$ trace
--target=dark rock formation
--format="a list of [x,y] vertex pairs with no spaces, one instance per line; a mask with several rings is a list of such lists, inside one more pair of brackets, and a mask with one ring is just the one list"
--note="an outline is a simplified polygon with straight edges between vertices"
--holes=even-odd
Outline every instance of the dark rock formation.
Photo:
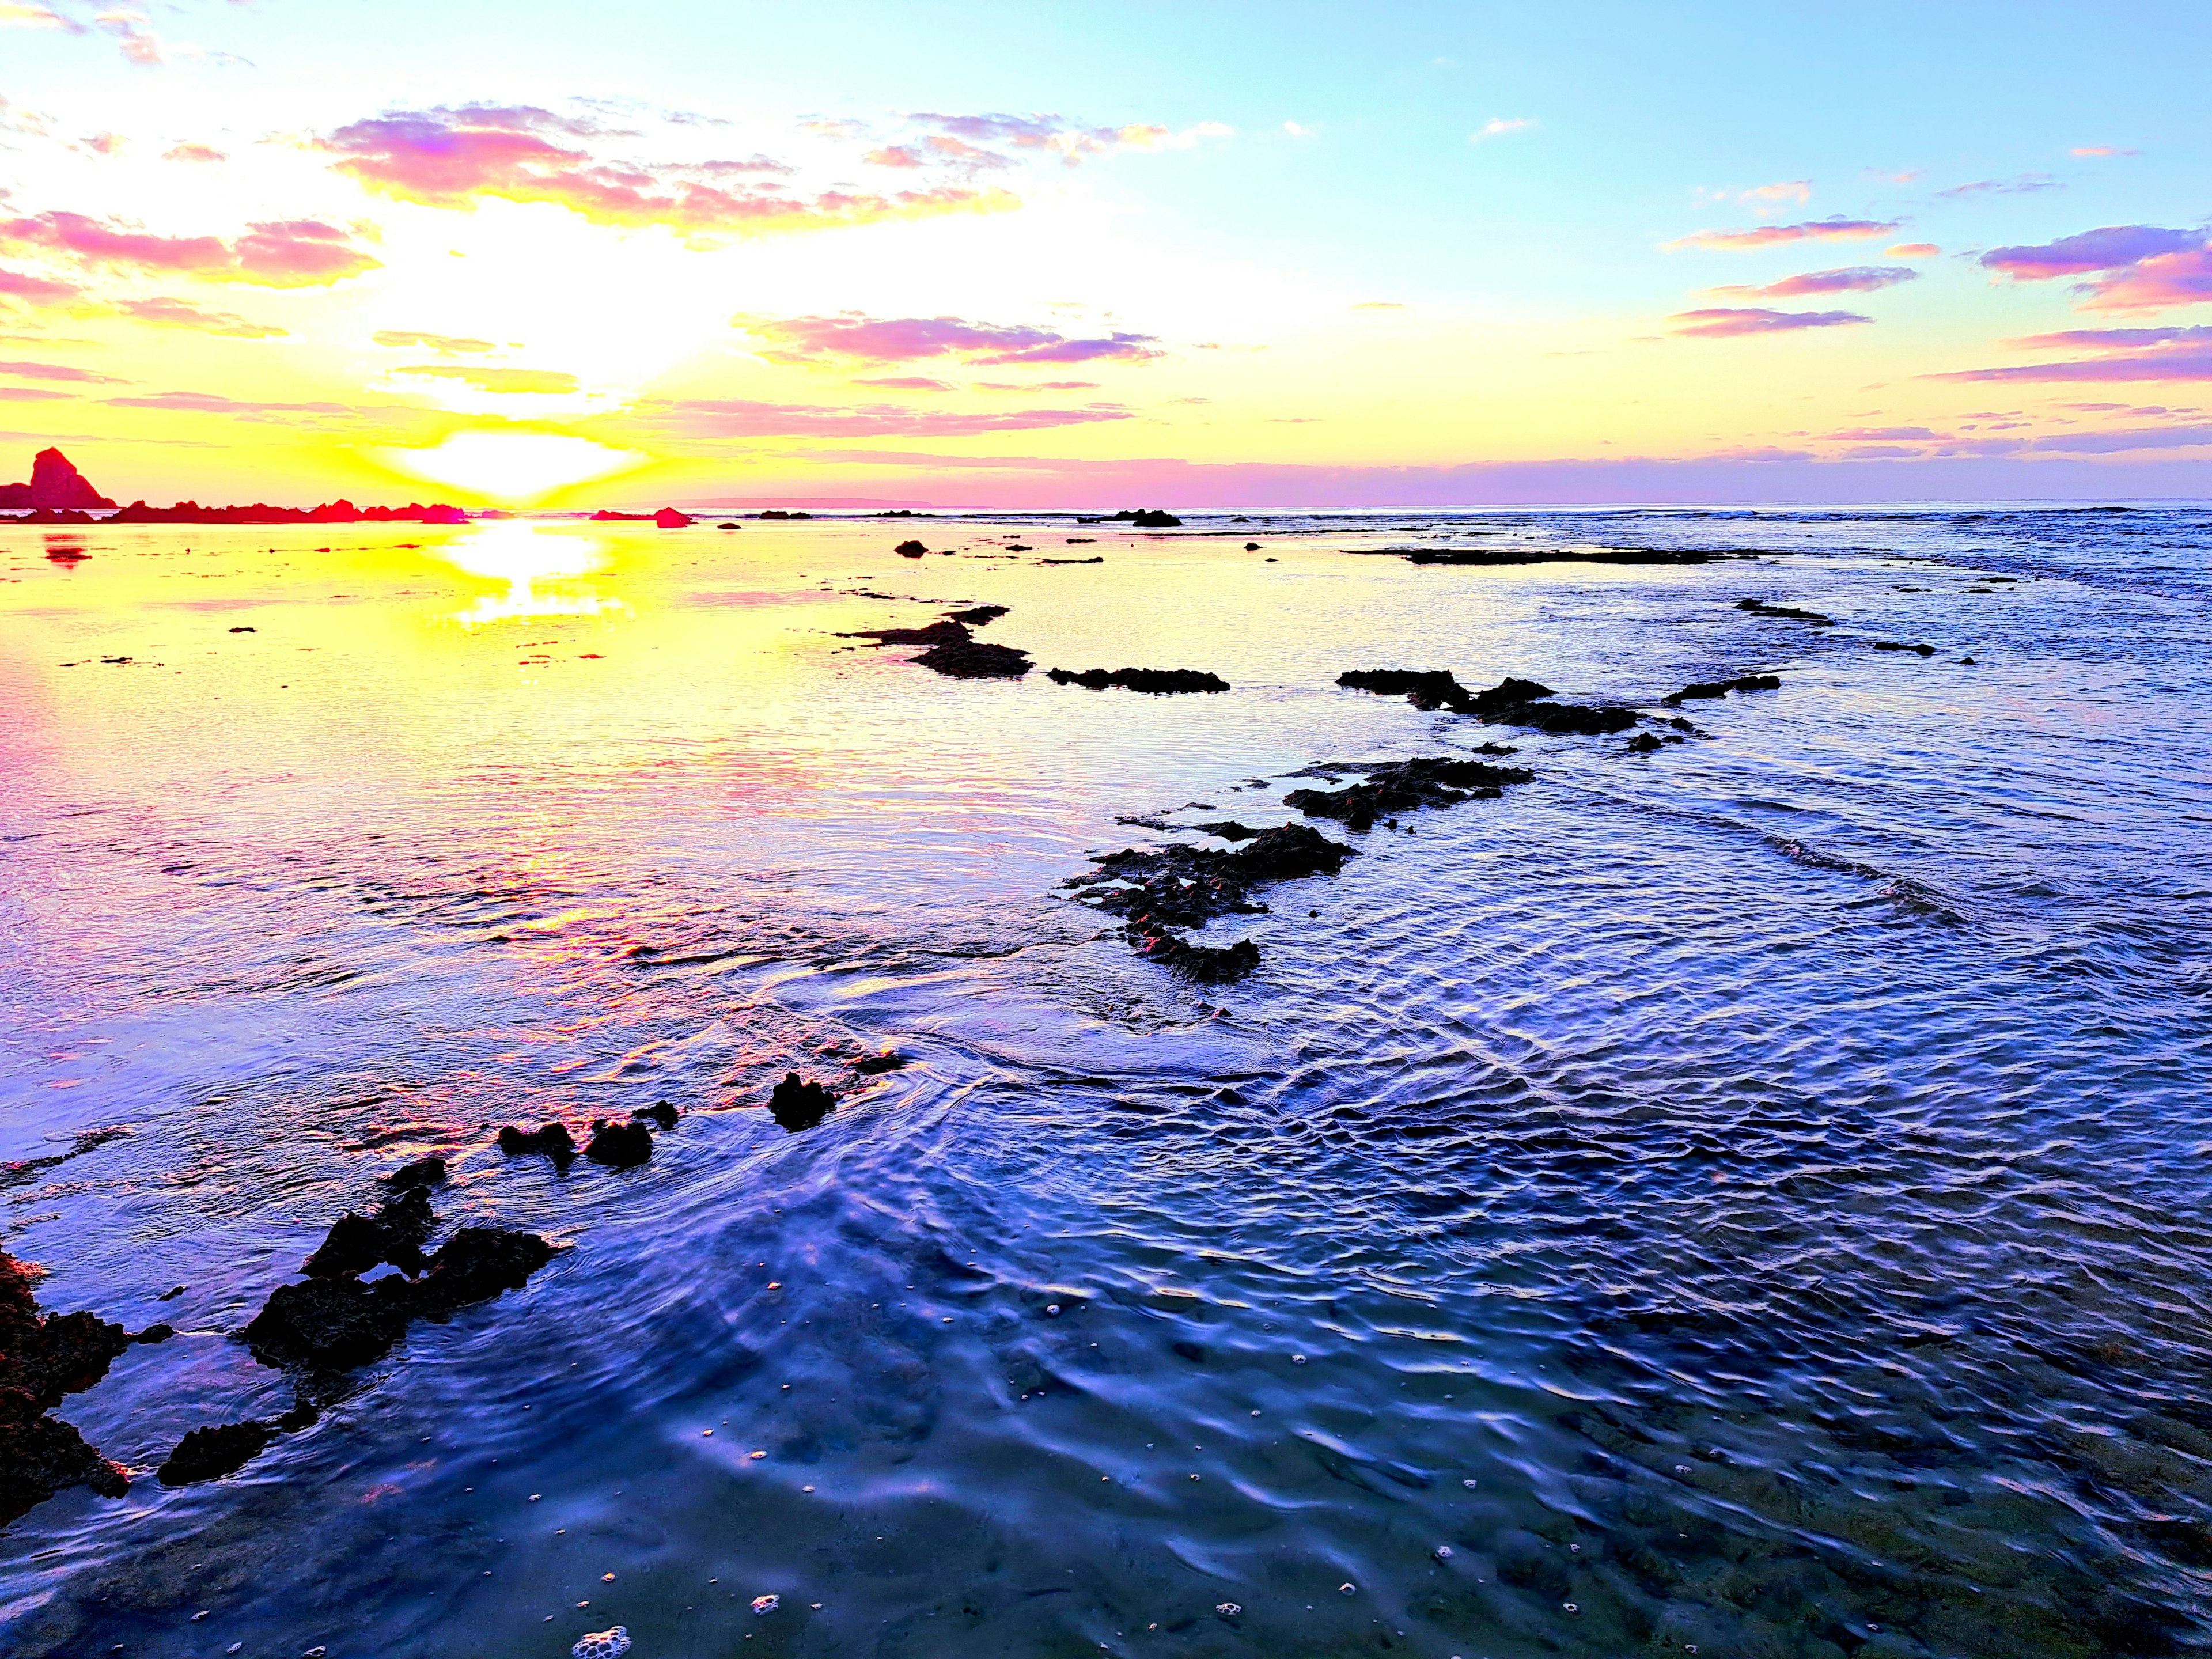
[[366,1218],[349,1210],[329,1230],[323,1244],[306,1260],[301,1271],[316,1279],[349,1278],[386,1263],[412,1276],[423,1271],[422,1248],[434,1223],[426,1188],[411,1188],[380,1206],[374,1217]]
[[106,1497],[120,1496],[129,1486],[125,1472],[87,1445],[75,1428],[47,1414],[67,1395],[99,1382],[131,1340],[124,1328],[87,1313],[40,1316],[29,1274],[15,1257],[0,1249],[0,1526],[4,1526],[61,1489],[83,1484]]
[[1598,735],[1625,730],[1636,722],[1634,711],[1623,708],[1553,703],[1553,690],[1534,681],[1509,677],[1496,686],[1470,692],[1447,671],[1374,670],[1349,672],[1339,677],[1338,685],[1388,695],[1405,695],[1417,708],[1443,708],[1482,720],[1533,728],[1555,734]]
[[1048,671],[1047,677],[1055,684],[1080,685],[1095,690],[1117,687],[1153,695],[1226,691],[1231,689],[1227,682],[1207,672],[1187,670],[1163,671],[1126,667],[1114,671],[1095,669],[1078,672],[1057,668]]
[[1497,767],[1476,761],[1443,757],[1375,765],[1312,768],[1313,771],[1362,769],[1367,775],[1363,781],[1338,791],[1297,790],[1285,797],[1285,804],[1307,816],[1337,819],[1354,831],[1366,831],[1379,816],[1454,805],[1472,799],[1498,799],[1504,786],[1532,781],[1534,773],[1526,769]]
[[1759,550],[1739,549],[1576,548],[1505,547],[1492,548],[1398,547],[1345,550],[1354,553],[1394,555],[1413,565],[1495,567],[1559,562],[1615,565],[1696,565],[1721,560],[1759,557]]
[[498,1132],[497,1145],[502,1152],[513,1157],[540,1152],[552,1158],[556,1164],[565,1164],[574,1158],[578,1151],[568,1128],[559,1122],[550,1122],[535,1131],[526,1132],[513,1125],[504,1127]]
[[823,1085],[801,1079],[797,1073],[790,1073],[773,1089],[768,1108],[777,1123],[791,1133],[817,1126],[836,1107],[837,1097]]
[[646,1124],[638,1121],[619,1122],[599,1119],[592,1123],[593,1133],[584,1152],[585,1158],[611,1168],[635,1167],[647,1162],[652,1155],[653,1134]]
[[235,1424],[190,1430],[156,1470],[157,1478],[165,1486],[178,1486],[225,1476],[239,1471],[276,1437],[279,1431],[274,1421],[251,1419]]
[[987,605],[945,612],[948,620],[972,626],[983,626],[1000,617],[1008,614],[1008,607],[996,605]]
[[659,1101],[650,1106],[635,1110],[631,1115],[633,1121],[645,1121],[653,1123],[663,1131],[673,1130],[680,1115],[678,1109],[668,1102]]
[[1766,617],[1795,620],[1821,626],[1832,626],[1835,619],[1822,614],[1805,610],[1770,604],[1753,598],[1746,598],[1738,601],[1737,609]]
[[1127,522],[1135,527],[1150,528],[1177,527],[1183,522],[1178,518],[1160,509],[1122,509],[1110,515],[1080,518],[1079,521],[1084,523]]
[[1882,641],[1873,641],[1873,648],[1878,651],[1893,652],[1911,652],[1924,657],[1933,656],[1936,647],[1924,643],[1907,643]]
[[1199,945],[1174,933],[1140,923],[1133,923],[1126,932],[1137,953],[1191,980],[1206,983],[1230,983],[1246,976],[1258,968],[1261,955],[1255,941],[1243,939],[1224,947]]
[[899,556],[918,559],[925,556],[928,550],[924,544],[918,540],[909,539],[898,543],[894,550]]
[[1719,682],[1693,683],[1662,699],[1669,706],[1679,707],[1686,700],[1723,698],[1729,692],[1779,690],[1781,684],[1780,677],[1771,674],[1753,674]]
[[1025,651],[975,641],[968,624],[983,625],[1007,612],[1005,606],[986,605],[949,613],[925,627],[853,631],[838,636],[871,640],[877,645],[919,644],[930,647],[911,661],[951,678],[1020,678],[1032,667]]
[[688,527],[695,522],[690,515],[672,507],[663,507],[653,515],[654,523],[662,529]]
[[909,1062],[907,1057],[894,1051],[888,1050],[880,1054],[866,1057],[855,1062],[854,1069],[863,1075],[878,1075],[903,1067]]
[[1085,558],[1047,558],[1037,561],[1038,564],[1050,566],[1097,565],[1105,562],[1103,555]]
[[429,1155],[404,1166],[382,1177],[382,1181],[396,1191],[403,1191],[443,1183],[447,1178],[447,1161],[442,1155]]
[[0,486],[0,508],[20,508],[82,511],[114,507],[115,501],[99,494],[57,448],[48,448],[36,453],[28,483]]
[[764,520],[810,520],[814,516],[809,512],[778,509],[765,509],[755,515],[757,519]]
[[1664,746],[1659,738],[1647,731],[1637,734],[1629,740],[1626,747],[1631,752],[1642,754],[1656,751]]

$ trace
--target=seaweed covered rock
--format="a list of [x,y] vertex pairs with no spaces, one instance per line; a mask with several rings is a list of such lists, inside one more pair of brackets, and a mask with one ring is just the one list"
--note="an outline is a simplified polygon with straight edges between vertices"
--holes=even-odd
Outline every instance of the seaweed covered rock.
[[536,1131],[526,1132],[513,1125],[505,1126],[498,1132],[497,1144],[501,1151],[510,1157],[539,1153],[550,1157],[558,1164],[566,1164],[578,1155],[574,1141],[565,1126],[556,1121],[547,1123]]
[[653,1138],[651,1131],[644,1122],[599,1120],[592,1124],[593,1133],[583,1153],[587,1159],[613,1168],[634,1167],[646,1163],[652,1155]]
[[773,1089],[768,1107],[775,1121],[787,1131],[795,1132],[818,1125],[836,1106],[837,1096],[823,1085],[805,1079],[795,1073],[790,1073]]
[[1048,671],[1047,677],[1055,684],[1077,685],[1100,690],[1116,687],[1152,695],[1226,691],[1231,689],[1228,683],[1208,672],[1187,670],[1164,671],[1127,667],[1114,671],[1093,669],[1079,672],[1058,668]]
[[1401,763],[1309,769],[1315,771],[1360,770],[1366,775],[1362,781],[1335,792],[1302,788],[1285,797],[1285,804],[1307,816],[1335,819],[1355,831],[1366,831],[1379,816],[1426,808],[1449,806],[1472,799],[1498,799],[1504,786],[1529,782],[1535,775],[1527,769],[1498,767],[1477,761],[1443,757],[1419,757]]
[[62,1489],[82,1484],[105,1497],[119,1497],[129,1486],[125,1472],[88,1445],[75,1427],[48,1414],[66,1395],[94,1386],[132,1340],[124,1328],[85,1312],[40,1316],[32,1288],[31,1275],[14,1256],[0,1249],[0,1525],[5,1525]]

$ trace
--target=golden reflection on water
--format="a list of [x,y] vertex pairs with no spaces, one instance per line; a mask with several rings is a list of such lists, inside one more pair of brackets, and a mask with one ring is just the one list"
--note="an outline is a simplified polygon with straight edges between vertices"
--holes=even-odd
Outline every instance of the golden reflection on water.
[[474,526],[470,534],[436,549],[437,555],[468,574],[507,583],[505,593],[482,595],[470,609],[453,613],[453,619],[469,629],[499,622],[550,616],[595,616],[627,610],[625,601],[600,591],[593,580],[612,562],[606,542],[596,536],[518,520],[486,522]]

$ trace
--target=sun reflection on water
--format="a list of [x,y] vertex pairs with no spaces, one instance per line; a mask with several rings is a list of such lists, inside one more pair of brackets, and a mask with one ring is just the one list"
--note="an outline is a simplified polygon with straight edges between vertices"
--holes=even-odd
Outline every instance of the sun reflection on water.
[[470,629],[500,622],[551,616],[593,616],[627,611],[625,601],[601,592],[591,581],[611,563],[607,544],[596,537],[518,519],[477,525],[470,535],[438,550],[441,556],[469,574],[506,582],[505,593],[482,595],[471,608],[453,613],[453,620]]

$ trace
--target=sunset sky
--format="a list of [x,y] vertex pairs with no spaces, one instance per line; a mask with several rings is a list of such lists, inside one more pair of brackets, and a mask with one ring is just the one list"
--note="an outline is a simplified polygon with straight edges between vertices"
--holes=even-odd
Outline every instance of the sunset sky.
[[852,500],[1002,507],[2039,498],[2212,495],[2212,9],[2200,4],[1745,4],[730,3],[186,2],[141,11],[54,0],[0,1],[0,483],[52,441],[115,497],[655,504]]

